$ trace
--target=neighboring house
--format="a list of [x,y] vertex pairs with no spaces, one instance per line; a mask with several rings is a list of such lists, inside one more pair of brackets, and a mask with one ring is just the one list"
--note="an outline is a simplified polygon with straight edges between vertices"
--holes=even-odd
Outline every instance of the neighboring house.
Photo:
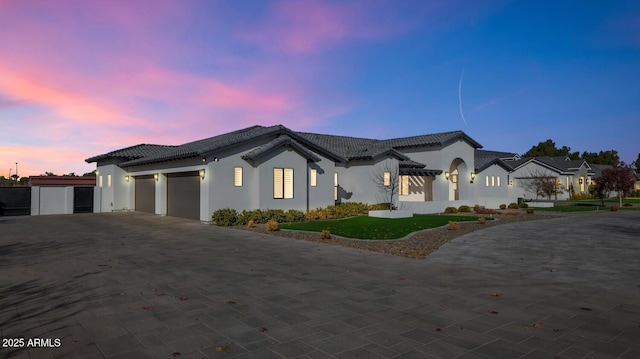
[[135,210],[208,221],[215,210],[228,207],[238,210],[259,208],[308,210],[341,202],[361,202],[372,203],[389,202],[384,184],[397,178],[400,192],[393,197],[398,207],[420,213],[441,212],[446,206],[474,205],[475,195],[472,180],[474,168],[474,151],[482,146],[461,131],[382,140],[299,132],[278,125],[269,127],[255,126],[177,146],[142,144],[113,151],[85,160],[97,164],[97,183],[95,191],[95,212],[107,212],[119,210]]
[[506,161],[504,162],[513,169],[509,174],[509,183],[513,185],[515,193],[518,198],[523,198],[527,200],[536,199],[548,199],[540,195],[530,186],[531,181],[536,177],[542,176],[555,178],[556,188],[557,193],[551,197],[552,201],[556,199],[561,200],[569,199],[572,194],[584,194],[589,192],[589,184],[592,182],[593,172],[589,164],[583,160],[572,160],[565,156],[553,157],[527,157]]

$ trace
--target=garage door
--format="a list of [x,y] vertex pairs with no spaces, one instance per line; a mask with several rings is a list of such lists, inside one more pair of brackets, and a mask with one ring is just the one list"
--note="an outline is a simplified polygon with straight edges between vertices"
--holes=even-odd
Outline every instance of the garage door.
[[198,220],[200,219],[200,182],[201,180],[197,171],[190,172],[176,173],[167,175],[167,215],[172,216]]
[[151,213],[155,213],[155,186],[156,182],[152,174],[147,176],[135,176],[135,210],[138,211]]

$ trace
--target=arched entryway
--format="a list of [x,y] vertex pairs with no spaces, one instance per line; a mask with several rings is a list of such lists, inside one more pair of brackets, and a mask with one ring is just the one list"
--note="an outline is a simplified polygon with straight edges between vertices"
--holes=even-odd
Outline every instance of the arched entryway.
[[449,179],[448,177],[449,185],[449,200],[452,201],[460,200],[464,200],[468,199],[469,187],[469,182],[464,180],[468,175],[468,169],[466,163],[461,158],[456,158],[451,162],[449,169]]

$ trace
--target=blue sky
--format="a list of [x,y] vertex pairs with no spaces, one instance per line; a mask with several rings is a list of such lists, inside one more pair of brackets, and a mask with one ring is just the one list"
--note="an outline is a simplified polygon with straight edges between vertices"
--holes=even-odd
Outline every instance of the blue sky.
[[488,149],[521,153],[549,138],[576,151],[617,150],[624,162],[634,162],[640,152],[640,1],[389,1],[381,0],[327,1],[74,1],[32,2],[0,0],[0,152],[0,175],[6,175],[18,161],[21,175],[36,175],[47,171],[84,173],[94,168],[82,160],[111,150],[140,143],[178,144],[257,124],[282,124],[294,130],[377,138],[389,138],[462,129]]

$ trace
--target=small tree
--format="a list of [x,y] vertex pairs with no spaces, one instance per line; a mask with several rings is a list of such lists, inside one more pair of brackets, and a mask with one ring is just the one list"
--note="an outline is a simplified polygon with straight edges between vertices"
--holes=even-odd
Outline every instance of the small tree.
[[519,179],[525,189],[536,194],[536,198],[545,197],[550,201],[553,195],[557,201],[557,195],[563,193],[559,181],[555,175],[544,173],[538,171],[532,172],[530,171],[527,177],[521,178]]
[[603,170],[600,177],[596,179],[596,184],[604,187],[609,191],[616,191],[618,194],[620,207],[622,207],[622,198],[633,189],[636,178],[633,169],[622,162],[620,167],[615,167],[607,168]]
[[371,176],[372,180],[383,194],[386,202],[388,198],[389,207],[389,211],[393,211],[393,204],[395,196],[399,193],[399,171],[397,166],[392,167],[387,161],[384,166],[374,170]]

